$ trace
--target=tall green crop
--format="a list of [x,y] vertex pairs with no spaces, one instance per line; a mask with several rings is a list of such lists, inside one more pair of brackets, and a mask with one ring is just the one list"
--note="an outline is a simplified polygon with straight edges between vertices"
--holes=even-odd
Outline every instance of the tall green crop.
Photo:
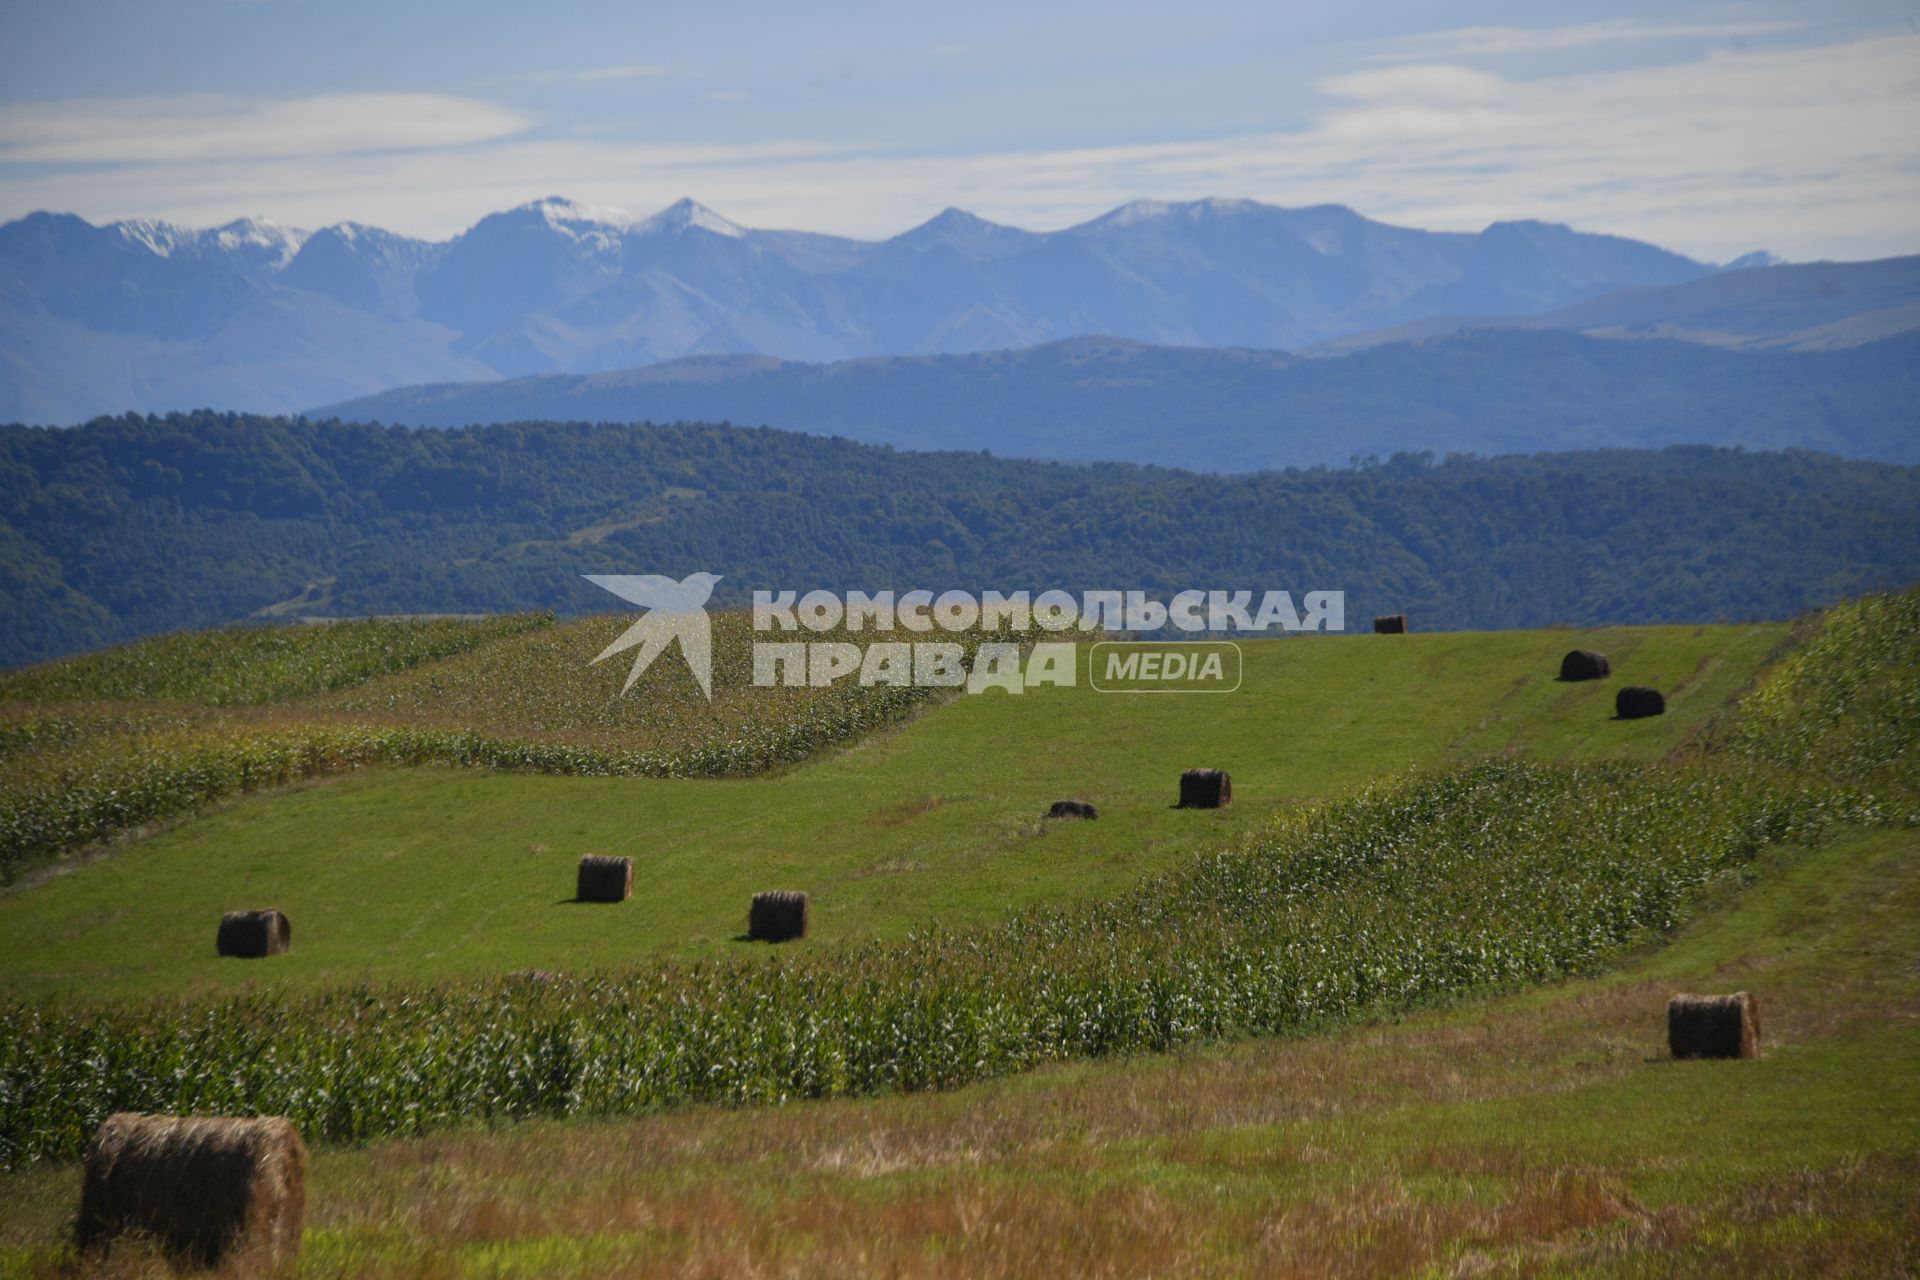
[[1681,921],[1704,883],[1738,869],[1762,844],[1817,837],[1835,822],[1876,821],[1880,812],[1860,794],[1716,769],[1552,768],[1496,763],[1386,788],[1277,821],[1259,839],[1106,903],[1024,913],[996,927],[758,961],[652,966],[604,975],[425,989],[365,988],[308,996],[259,995],[82,1012],[46,1004],[0,1007],[0,1159],[10,1164],[75,1154],[105,1115],[118,1109],[289,1114],[310,1138],[351,1141],[457,1123],[537,1115],[624,1114],[693,1102],[738,1104],[958,1085],[1052,1060],[1154,1050],[1237,1033],[1286,1031],[1584,971],[1640,935]]

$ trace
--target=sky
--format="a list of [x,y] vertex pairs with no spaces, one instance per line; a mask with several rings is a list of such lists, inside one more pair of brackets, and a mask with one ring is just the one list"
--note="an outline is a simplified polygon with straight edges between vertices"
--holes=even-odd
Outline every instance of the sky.
[[1623,4],[1345,0],[1341,4],[1108,2],[838,3],[491,3],[486,0],[5,0],[0,6],[0,220],[47,208],[99,220],[149,216],[201,227],[253,215],[307,228],[351,220],[439,240],[493,211],[552,194],[644,215],[688,195],[742,224],[885,238],[952,206],[1037,231],[1072,225],[1132,199],[1250,198],[1290,206],[1341,202],[1382,221],[1453,231],[1529,216],[1649,240],[1713,262],[1763,248],[1793,260],[1866,258],[1920,252],[1920,0]]

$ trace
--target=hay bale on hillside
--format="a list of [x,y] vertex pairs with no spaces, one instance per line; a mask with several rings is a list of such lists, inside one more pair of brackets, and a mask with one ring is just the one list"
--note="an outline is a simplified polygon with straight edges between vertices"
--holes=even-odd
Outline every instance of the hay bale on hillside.
[[1671,998],[1668,1011],[1669,1047],[1674,1058],[1757,1058],[1760,1051],[1760,1030],[1756,1003],[1746,991],[1727,995],[1701,995],[1679,994]]
[[245,1275],[291,1273],[298,1254],[304,1217],[307,1151],[293,1123],[282,1117],[247,1119],[116,1113],[102,1125],[88,1150],[75,1241],[82,1254],[104,1254],[116,1239],[130,1236],[155,1242],[179,1265],[228,1268]]
[[1376,634],[1403,634],[1409,631],[1407,614],[1396,614],[1375,616],[1372,628]]
[[262,958],[282,954],[289,950],[291,937],[290,921],[278,908],[226,912],[222,917],[217,933],[216,947],[218,955],[245,958]]
[[1574,650],[1568,652],[1563,659],[1560,669],[1559,679],[1563,681],[1583,681],[1604,678],[1611,674],[1610,662],[1605,655],[1592,651]]
[[1217,808],[1229,805],[1232,799],[1230,775],[1225,770],[1202,768],[1184,770],[1180,780],[1180,796],[1178,808]]
[[1663,715],[1665,710],[1664,696],[1655,689],[1638,686],[1625,686],[1618,691],[1616,697],[1616,716],[1621,719],[1632,719]]
[[577,875],[576,901],[584,902],[622,902],[631,896],[634,876],[632,858],[588,854],[580,859]]
[[809,895],[803,891],[763,891],[754,895],[750,907],[748,935],[750,939],[775,943],[806,937],[809,919]]
[[1092,803],[1076,800],[1059,800],[1052,804],[1046,816],[1050,818],[1068,818],[1097,819],[1097,809]]

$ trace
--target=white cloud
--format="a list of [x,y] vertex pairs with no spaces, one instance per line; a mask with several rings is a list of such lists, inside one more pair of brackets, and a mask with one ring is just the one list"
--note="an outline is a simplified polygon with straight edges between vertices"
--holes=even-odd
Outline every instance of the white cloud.
[[1562,51],[1604,45],[1687,39],[1734,40],[1785,33],[1804,27],[1803,23],[1774,21],[1670,22],[1618,19],[1553,27],[1529,28],[1505,26],[1456,28],[1414,35],[1395,41],[1391,49],[1379,56],[1386,60],[1479,57]]
[[672,74],[671,68],[650,64],[629,64],[577,70],[537,72],[509,77],[507,82],[534,85],[544,85],[570,83],[590,84],[660,78]]
[[212,95],[153,98],[98,99],[0,105],[0,163],[94,164],[217,161],[296,156],[318,156],[456,146],[507,138],[524,131],[532,122],[520,113],[474,99],[424,94],[395,93],[324,96],[275,101],[244,100]]
[[491,210],[553,192],[645,212],[690,194],[744,225],[795,227],[870,236],[894,234],[950,204],[1035,229],[1064,226],[1140,196],[1180,200],[1219,193],[1292,205],[1344,202],[1375,218],[1442,229],[1475,230],[1498,218],[1538,217],[1644,238],[1719,261],[1760,246],[1794,257],[1860,257],[1920,252],[1920,36],[1905,34],[1823,46],[1722,51],[1667,65],[1515,81],[1461,68],[1398,67],[1329,78],[1325,114],[1299,129],[1187,141],[971,154],[910,154],[838,142],[794,141],[754,146],[645,146],[605,139],[520,137],[398,154],[302,154],[290,149],[255,164],[186,161],[9,176],[0,187],[0,217],[38,208],[74,209],[94,219],[145,214],[206,226],[248,212],[307,227],[349,217],[416,234],[449,235]]
[[1402,99],[1433,103],[1487,103],[1499,100],[1506,93],[1507,85],[1499,76],[1458,65],[1423,63],[1331,76],[1316,83],[1316,89],[1329,96],[1361,100]]

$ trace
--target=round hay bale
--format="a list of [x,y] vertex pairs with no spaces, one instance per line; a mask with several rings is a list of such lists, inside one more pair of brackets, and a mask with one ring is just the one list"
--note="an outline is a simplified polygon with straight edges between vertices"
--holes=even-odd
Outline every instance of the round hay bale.
[[1655,689],[1638,686],[1624,686],[1616,693],[1616,717],[1623,720],[1650,717],[1664,714],[1665,708],[1664,696]]
[[104,1254],[116,1239],[129,1236],[154,1241],[177,1263],[203,1268],[223,1267],[245,1275],[290,1273],[298,1256],[304,1217],[307,1151],[293,1123],[282,1117],[249,1119],[116,1113],[101,1126],[87,1152],[75,1241],[82,1254]]
[[1610,662],[1606,656],[1595,651],[1573,650],[1567,653],[1561,662],[1559,680],[1573,682],[1605,678],[1611,674]]
[[622,902],[631,896],[634,876],[632,858],[589,854],[580,859],[577,875],[576,900],[582,902]]
[[748,934],[749,939],[775,943],[804,938],[807,932],[809,919],[809,896],[806,892],[786,890],[755,893],[751,901]]
[[1096,819],[1098,815],[1094,804],[1077,800],[1059,800],[1052,804],[1046,816],[1050,818],[1067,818]]
[[1756,1003],[1747,992],[1739,992],[1727,995],[1703,995],[1677,994],[1671,998],[1668,1011],[1669,1048],[1673,1058],[1757,1058],[1760,1052],[1760,1029]]
[[1397,614],[1375,616],[1373,623],[1373,631],[1377,634],[1406,634],[1409,630],[1407,614]]
[[1179,808],[1218,808],[1230,805],[1232,797],[1230,776],[1225,770],[1203,768],[1187,769],[1181,774]]
[[291,934],[290,923],[285,914],[276,908],[227,912],[223,915],[217,933],[216,946],[218,955],[245,958],[263,958],[286,953],[290,948]]

